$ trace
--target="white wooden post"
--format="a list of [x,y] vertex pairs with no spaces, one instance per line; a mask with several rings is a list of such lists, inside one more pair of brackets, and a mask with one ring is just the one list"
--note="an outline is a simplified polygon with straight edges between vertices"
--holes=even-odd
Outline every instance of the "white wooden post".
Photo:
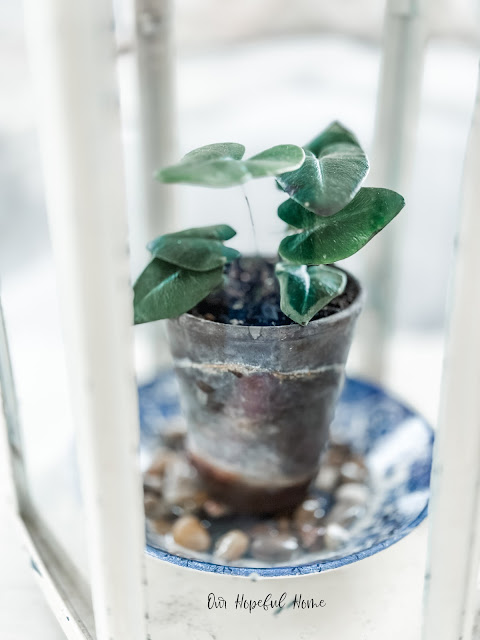
[[[423,67],[423,53],[425,38],[425,12],[427,0],[388,0],[387,4],[383,36],[383,50],[377,102],[377,108],[372,156],[372,169],[368,180],[369,186],[380,186],[396,190],[403,194],[407,192],[409,172],[413,163]],[[401,217],[366,248],[366,280],[368,288],[367,303],[359,323],[359,346],[364,352],[361,358],[363,373],[376,380],[381,380],[384,372],[387,342],[390,332],[395,301],[395,273],[398,256],[398,246],[401,241]]]
[[480,276],[480,218],[478,209],[480,198],[480,81],[465,163],[460,228],[457,242],[456,263],[450,300],[449,330],[446,348],[438,431],[435,448],[429,522],[429,554],[425,584],[424,640],[473,640],[478,603],[477,583],[480,553]]
[[91,585],[98,640],[145,640],[144,592],[144,534],[140,476],[137,467],[138,419],[137,398],[133,367],[132,330],[132,296],[129,278],[125,191],[116,76],[112,9],[109,0],[88,0],[73,3],[62,0],[27,0],[25,10],[31,57],[31,66],[37,90],[40,132],[45,174],[49,220],[57,274],[70,385],[77,425],[89,547]]
[[[19,513],[23,514],[31,509],[27,482],[24,464],[23,449],[18,421],[18,408],[13,376],[2,304],[0,299],[0,392],[5,423],[8,435],[8,448],[10,452],[8,459],[12,476],[16,490],[12,494],[16,509]],[[3,424],[0,415],[0,426]]]
[[[133,60],[128,60],[126,69],[128,75],[126,105],[133,109],[129,115],[134,124],[133,152],[128,162],[131,191],[130,206],[130,243],[132,250],[132,270],[135,278],[141,272],[151,257],[146,248],[147,243],[157,236],[175,230],[176,212],[176,188],[172,185],[163,185],[154,179],[154,170],[172,163],[176,160],[176,141],[175,94],[172,16],[173,11],[172,0],[122,0],[119,5],[120,22],[128,25],[126,42],[131,44],[126,50],[132,52]],[[137,328],[137,338],[141,347],[141,376],[148,379],[170,362],[167,349],[162,347],[165,343],[164,323],[157,322]]]
[[139,120],[141,151],[141,159],[138,165],[141,173],[140,178],[144,197],[146,238],[147,242],[157,235],[172,230],[175,219],[174,191],[171,186],[160,184],[153,179],[153,173],[157,169],[173,162],[176,140],[173,56],[172,45],[172,0],[134,0],[135,7],[136,37],[135,53],[138,78]]

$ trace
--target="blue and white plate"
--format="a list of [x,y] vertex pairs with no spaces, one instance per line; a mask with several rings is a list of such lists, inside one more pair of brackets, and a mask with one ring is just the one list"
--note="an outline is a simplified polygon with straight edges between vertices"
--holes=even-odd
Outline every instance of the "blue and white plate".
[[[355,379],[347,379],[337,408],[332,434],[336,441],[347,444],[364,457],[370,473],[371,498],[366,512],[351,530],[349,540],[336,551],[302,555],[294,566],[256,567],[252,560],[249,566],[227,566],[216,564],[205,556],[184,558],[148,544],[147,553],[169,562],[209,572],[248,575],[254,570],[259,575],[271,576],[308,574],[340,567],[372,555],[390,546],[411,532],[427,515],[433,442],[433,431],[422,417],[380,388],[366,382]],[[180,416],[177,385],[173,374],[169,372],[160,376],[153,382],[139,388],[142,451],[146,452],[157,442],[165,428]]]

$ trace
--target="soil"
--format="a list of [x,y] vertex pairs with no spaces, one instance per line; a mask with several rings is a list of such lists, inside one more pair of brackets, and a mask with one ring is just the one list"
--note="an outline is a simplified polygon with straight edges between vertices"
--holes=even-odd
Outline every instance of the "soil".
[[[280,297],[279,284],[275,274],[276,259],[252,258],[241,258],[227,265],[225,272],[225,286],[221,289],[213,292],[191,310],[190,314],[209,320],[227,324],[253,326],[277,326],[296,324],[280,310]],[[348,307],[355,298],[358,292],[356,284],[349,278],[344,292],[319,311],[312,320],[315,320],[329,316]]]

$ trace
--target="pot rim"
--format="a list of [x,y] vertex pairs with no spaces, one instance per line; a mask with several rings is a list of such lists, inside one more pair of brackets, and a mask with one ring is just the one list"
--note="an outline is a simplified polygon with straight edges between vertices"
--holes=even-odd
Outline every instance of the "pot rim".
[[199,317],[187,312],[175,318],[168,319],[168,322],[179,322],[184,325],[195,325],[199,328],[202,327],[212,333],[220,333],[229,332],[239,337],[252,338],[252,330],[258,334],[255,338],[260,337],[264,339],[277,339],[282,332],[286,337],[298,337],[305,336],[311,333],[315,333],[324,326],[341,322],[344,318],[359,314],[363,306],[365,298],[365,290],[358,279],[345,269],[335,265],[336,268],[344,272],[347,276],[356,285],[357,294],[354,300],[345,308],[326,317],[311,321],[306,326],[295,323],[288,325],[236,325],[214,321]]

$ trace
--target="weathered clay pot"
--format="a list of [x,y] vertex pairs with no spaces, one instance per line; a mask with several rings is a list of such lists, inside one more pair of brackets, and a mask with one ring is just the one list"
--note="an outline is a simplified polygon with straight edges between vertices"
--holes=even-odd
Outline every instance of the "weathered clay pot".
[[359,283],[348,273],[356,291],[356,297],[347,308],[332,315],[309,323],[306,327],[296,325],[259,327],[224,324],[199,318],[189,314],[168,321],[169,340],[181,390],[181,399],[188,426],[187,447],[192,461],[202,476],[211,494],[240,511],[272,513],[293,507],[303,498],[308,487],[318,470],[321,451],[326,443],[338,396],[342,386],[345,365],[356,319],[360,312],[363,298]]

